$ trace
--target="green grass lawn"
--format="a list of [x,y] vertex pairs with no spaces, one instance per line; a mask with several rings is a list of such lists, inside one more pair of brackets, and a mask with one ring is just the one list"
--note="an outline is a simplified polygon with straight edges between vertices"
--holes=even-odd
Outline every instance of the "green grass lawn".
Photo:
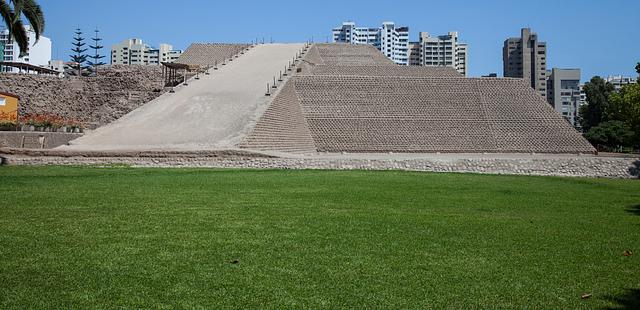
[[[30,167],[0,167],[0,308],[112,308],[116,307],[173,308],[430,308],[566,308],[638,307],[640,299],[640,181],[398,172],[231,170]],[[590,299],[580,299],[583,293],[593,294]],[[625,250],[635,251],[633,256],[623,256]]]

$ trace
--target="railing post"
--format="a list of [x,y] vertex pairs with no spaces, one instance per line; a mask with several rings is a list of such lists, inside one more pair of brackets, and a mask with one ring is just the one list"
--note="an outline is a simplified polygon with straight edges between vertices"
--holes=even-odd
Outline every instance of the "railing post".
[[183,84],[184,86],[188,86],[187,79],[187,69],[184,69],[183,74]]

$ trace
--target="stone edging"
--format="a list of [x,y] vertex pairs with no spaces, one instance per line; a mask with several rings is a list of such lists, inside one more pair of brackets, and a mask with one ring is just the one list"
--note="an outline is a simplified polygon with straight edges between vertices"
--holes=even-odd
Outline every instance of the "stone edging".
[[9,154],[5,153],[1,155],[4,164],[13,165],[129,165],[135,167],[192,167],[270,169],[317,169],[340,170],[393,170],[492,174],[527,175],[581,177],[606,178],[638,178],[640,174],[640,158],[582,157],[522,159],[491,158],[469,159],[337,159],[315,158],[285,158],[244,156],[240,153],[235,156],[204,155],[192,154],[188,156],[173,155],[155,156],[148,154],[144,156],[53,156],[32,156],[35,154]]

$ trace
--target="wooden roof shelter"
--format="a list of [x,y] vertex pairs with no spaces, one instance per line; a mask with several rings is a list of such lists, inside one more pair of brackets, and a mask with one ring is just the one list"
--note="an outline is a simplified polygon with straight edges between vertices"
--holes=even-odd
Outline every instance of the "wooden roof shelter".
[[42,74],[57,75],[61,73],[59,72],[51,69],[30,64],[27,63],[15,62],[0,61],[0,66],[5,66],[14,68],[18,68],[20,72],[18,73],[30,73],[34,72],[38,74]]
[[[195,71],[197,72],[201,69],[201,65],[193,65],[178,63],[162,62],[162,72],[164,81],[164,85],[172,87],[186,81],[187,72],[191,72]],[[181,77],[178,73],[180,71],[184,72]]]

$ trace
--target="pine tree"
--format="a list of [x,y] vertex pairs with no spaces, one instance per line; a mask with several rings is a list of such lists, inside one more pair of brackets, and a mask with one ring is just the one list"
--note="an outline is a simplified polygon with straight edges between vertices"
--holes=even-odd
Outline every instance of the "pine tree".
[[87,55],[83,54],[88,50],[82,47],[85,45],[84,41],[83,32],[78,27],[75,32],[75,35],[73,39],[72,45],[75,47],[70,50],[75,53],[70,56],[71,60],[77,64],[78,76],[82,76],[82,65],[87,59]]
[[94,44],[89,46],[94,52],[93,55],[87,57],[91,59],[87,61],[88,65],[93,68],[94,71],[97,76],[98,65],[99,66],[105,65],[106,64],[100,60],[106,56],[100,55],[100,50],[105,47],[99,44],[101,40],[102,42],[102,38],[99,37],[99,31],[97,28],[95,31],[95,37],[91,39],[94,41]]

